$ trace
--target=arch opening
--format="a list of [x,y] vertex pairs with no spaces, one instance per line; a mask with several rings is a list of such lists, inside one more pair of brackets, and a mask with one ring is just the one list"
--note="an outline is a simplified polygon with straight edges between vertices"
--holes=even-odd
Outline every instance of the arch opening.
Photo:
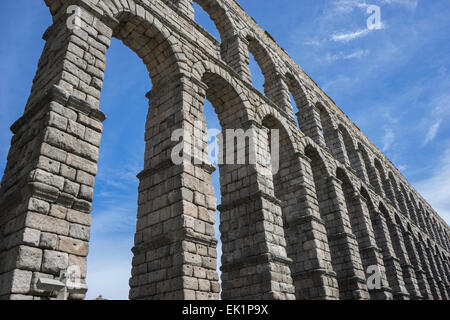
[[[89,289],[86,299],[92,300],[103,294],[106,299],[123,300],[128,299],[130,273],[132,262],[132,254],[130,250],[134,243],[134,235],[136,231],[137,193],[139,181],[136,176],[143,168],[143,156],[145,148],[144,139],[144,132],[148,101],[145,96],[151,87],[148,71],[137,56],[118,39],[112,39],[111,46],[105,55],[108,60],[100,105],[108,115],[108,119],[103,124],[102,144],[98,166],[98,172],[94,189],[92,227],[90,241],[90,250],[87,262],[87,281]],[[122,112],[125,105],[128,112]],[[116,75],[122,74],[120,80]],[[111,278],[115,279],[114,283],[110,282]]]
[[210,9],[207,11],[205,11],[200,3],[204,6],[207,1],[203,1],[199,0],[200,1],[193,1],[194,17],[195,22],[202,27],[212,35],[216,40],[220,42],[222,38],[221,32],[219,30],[216,23],[212,17],[208,12],[215,12],[210,7],[206,7]]
[[287,83],[291,104],[293,106],[294,114],[294,118],[296,122],[298,128],[303,132],[300,122],[300,109],[304,110],[308,103],[306,95],[304,91],[301,87],[297,80],[289,73],[286,76]]
[[[275,80],[276,74],[276,68],[267,50],[263,47],[259,41],[252,37],[248,36],[247,40],[249,44],[248,47],[250,58],[250,66],[252,78],[252,84],[269,98],[274,99],[277,94],[275,86],[273,85]],[[263,77],[261,78],[259,77],[262,72]]]

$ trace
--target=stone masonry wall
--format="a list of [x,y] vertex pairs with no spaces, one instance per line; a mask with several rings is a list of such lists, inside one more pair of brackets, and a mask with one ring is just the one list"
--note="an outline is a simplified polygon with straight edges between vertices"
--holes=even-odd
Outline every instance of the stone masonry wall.
[[[53,295],[36,287],[39,277],[54,278],[70,266],[80,267],[82,282],[86,277],[86,258],[88,254],[92,204],[104,115],[100,109],[100,96],[106,65],[105,55],[112,37],[118,38],[139,56],[148,69],[154,88],[148,93],[149,109],[145,132],[146,145],[144,167],[138,177],[140,181],[136,233],[130,285],[130,299],[307,299],[448,299],[450,295],[450,228],[387,159],[270,36],[233,0],[195,0],[210,16],[220,33],[220,39],[216,39],[194,22],[193,0],[45,0],[54,21],[44,35],[45,45],[24,114],[11,128],[14,135],[0,189],[0,299],[53,299]],[[253,129],[252,141],[260,146],[254,163],[212,166],[206,158],[206,124],[203,106],[206,98],[213,104],[223,129]],[[270,157],[271,129],[279,129],[280,169],[275,175],[265,158]],[[265,77],[264,94],[253,88],[249,66],[249,51],[253,54]],[[215,211],[219,209],[222,247],[221,291],[217,271],[217,241],[214,235]],[[176,164],[170,158],[178,143],[170,138],[177,128],[189,133],[183,140],[183,162]],[[220,172],[222,200],[217,208],[211,175],[218,168]],[[75,29],[67,23],[73,11],[71,6],[78,8],[80,23]],[[374,269],[379,275],[379,286],[368,285]],[[294,116],[288,93],[294,97],[300,112]],[[71,294],[70,299],[83,299],[84,295]],[[246,160],[252,156],[246,149]]]

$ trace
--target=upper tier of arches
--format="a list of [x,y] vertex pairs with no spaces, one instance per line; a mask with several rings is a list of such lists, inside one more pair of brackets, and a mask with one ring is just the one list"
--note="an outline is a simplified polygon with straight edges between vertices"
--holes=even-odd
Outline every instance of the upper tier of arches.
[[[159,82],[162,69],[176,68],[181,73],[195,78],[197,70],[194,64],[205,66],[205,60],[229,75],[231,83],[240,88],[236,91],[241,94],[244,90],[254,92],[259,98],[260,102],[244,100],[248,104],[248,108],[256,108],[260,114],[269,108],[276,110],[278,120],[286,125],[292,138],[302,145],[315,145],[322,148],[321,152],[327,154],[343,165],[353,174],[360,179],[364,187],[383,199],[387,199],[388,205],[399,212],[413,224],[432,236],[433,240],[442,245],[448,240],[450,234],[448,226],[422,197],[412,188],[408,182],[389,160],[377,149],[334,103],[286,53],[266,31],[264,31],[234,0],[106,0],[97,2],[98,18],[128,25],[119,29],[135,34],[136,39],[143,38],[154,39],[153,43],[162,43],[160,52],[156,57],[148,57],[149,70],[153,81]],[[202,7],[209,15],[220,34],[220,39],[215,39],[193,21],[193,1]],[[264,94],[253,88],[249,68],[249,53],[253,54],[265,78]],[[68,2],[63,0],[45,0],[51,11],[56,22],[67,14],[60,10]],[[148,21],[150,28],[142,29],[140,25],[135,25],[126,15],[134,15]],[[295,123],[295,118],[288,94],[292,94],[299,111],[298,117],[299,129]],[[136,52],[145,60],[146,45],[132,48]],[[190,50],[195,43],[197,47],[195,51]],[[238,86],[234,77],[241,81]]]

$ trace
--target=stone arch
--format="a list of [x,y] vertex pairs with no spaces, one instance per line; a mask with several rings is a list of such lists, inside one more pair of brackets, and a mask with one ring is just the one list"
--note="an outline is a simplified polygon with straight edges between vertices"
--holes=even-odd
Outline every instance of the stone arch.
[[429,234],[428,220],[428,216],[426,211],[425,210],[421,200],[417,200],[419,215],[421,218],[422,223],[421,224],[422,230],[427,234]]
[[343,144],[345,151],[344,155],[346,155],[346,161],[348,158],[348,164],[355,172],[361,180],[365,182],[369,182],[368,179],[366,169],[362,159],[360,155],[353,139],[351,135],[345,126],[342,123],[337,126],[343,138]]
[[[31,165],[22,173],[31,177],[19,187],[30,189],[20,202],[40,203],[45,210],[36,210],[36,207],[22,213],[24,220],[33,218],[41,221],[32,228],[39,233],[43,228],[58,240],[58,245],[51,250],[39,241],[28,246],[25,251],[11,252],[12,255],[22,255],[30,251],[43,252],[44,258],[39,264],[26,271],[31,282],[43,272],[51,276],[58,276],[59,270],[40,266],[48,260],[58,264],[57,258],[63,261],[58,268],[65,269],[73,262],[83,268],[86,264],[89,231],[91,220],[89,214],[92,209],[94,178],[97,172],[97,165],[104,115],[99,109],[100,91],[102,87],[106,60],[105,55],[113,36],[120,39],[142,58],[153,80],[153,90],[148,96],[152,98],[147,125],[145,163],[144,171],[139,175],[141,182],[139,193],[139,218],[133,251],[135,255],[130,298],[157,296],[155,292],[142,290],[144,286],[156,285],[157,279],[141,282],[137,280],[142,274],[142,267],[153,261],[156,253],[145,246],[151,229],[156,226],[146,222],[147,216],[153,214],[151,204],[161,200],[159,192],[154,194],[155,198],[146,196],[150,188],[149,181],[154,178],[152,166],[160,166],[164,159],[161,155],[157,158],[152,150],[166,146],[170,146],[171,142],[160,138],[179,125],[171,121],[181,109],[177,95],[177,76],[182,74],[183,65],[179,62],[181,49],[176,41],[155,17],[139,14],[134,10],[118,6],[111,9],[102,4],[110,16],[101,21],[96,12],[83,8],[83,19],[94,21],[93,26],[82,25],[79,30],[68,29],[65,20],[56,19],[44,37],[47,41],[37,72],[37,79],[46,76],[48,81],[35,82],[24,117],[18,122],[17,138],[22,137],[30,124],[40,119],[40,125],[34,129],[39,133],[35,142],[36,154],[29,160]],[[160,298],[184,298],[180,283],[157,293]],[[32,286],[22,293],[31,296],[45,295]],[[51,6],[55,17],[64,11],[65,7]],[[65,170],[49,170],[48,164],[63,166]],[[170,108],[162,108],[158,101],[171,101]],[[10,149],[19,156],[22,150],[13,144]],[[13,293],[14,288],[2,288],[2,295]],[[168,259],[172,262],[181,258],[181,251]],[[180,242],[173,241],[162,249],[174,248]],[[158,173],[164,175],[171,169],[163,166]],[[167,119],[153,116],[163,110]],[[172,84],[160,89],[167,79],[172,79]],[[170,265],[167,270],[174,273],[178,266]],[[79,234],[69,233],[70,228],[83,231]],[[14,168],[10,166],[5,174],[12,172],[17,175]],[[66,226],[67,231],[57,228],[58,224]],[[21,266],[13,266],[17,272],[21,272]],[[2,185],[2,198],[7,189]],[[84,270],[81,276],[84,281],[86,275]],[[173,190],[164,190],[167,195]],[[26,232],[20,228],[17,233]],[[156,140],[161,141],[156,148]],[[160,129],[157,135],[155,127]]]
[[388,179],[390,184],[391,184],[393,191],[393,197],[396,208],[398,208],[403,215],[408,216],[408,212],[403,198],[400,192],[399,185],[397,182],[397,180],[391,170],[388,173]]
[[320,126],[320,131],[324,139],[325,144],[333,155],[339,154],[336,149],[335,144],[337,138],[336,135],[336,127],[333,118],[322,103],[318,102],[316,105],[319,114]]
[[[281,295],[282,299],[295,299],[286,250],[286,244],[284,234],[277,233],[278,228],[283,228],[280,203],[274,198],[272,178],[266,174],[271,168],[260,158],[256,157],[256,163],[251,163],[252,146],[257,145],[257,154],[268,152],[269,143],[261,146],[254,142],[262,141],[263,133],[256,121],[250,120],[248,112],[252,109],[246,107],[246,104],[239,94],[234,81],[228,82],[229,74],[222,69],[205,62],[198,62],[194,67],[195,73],[201,80],[193,80],[195,86],[193,89],[200,111],[206,97],[211,102],[219,118],[223,131],[222,137],[223,147],[222,154],[226,149],[228,154],[223,154],[223,162],[219,164],[222,199],[219,209],[220,213],[220,226],[222,245],[222,299],[252,298],[273,299],[275,294]],[[261,257],[270,257],[268,261],[262,258],[254,261],[254,267],[263,268],[269,273],[264,276],[268,280],[261,282],[255,277],[248,277],[244,274],[248,259],[253,262],[255,255]],[[265,229],[259,227],[255,230],[255,224],[249,223],[253,220],[266,226],[270,224],[273,231],[270,238],[265,237]],[[238,140],[244,138],[244,162],[240,162],[240,149]],[[272,279],[271,275],[276,269],[283,274],[283,279]],[[245,292],[238,290],[244,281],[245,287],[253,288]],[[228,148],[233,147],[231,155],[234,159],[229,159]],[[269,219],[266,213],[270,213],[271,217],[280,217],[276,219]],[[231,133],[227,131],[234,129],[243,131]],[[274,254],[278,257],[275,263],[272,257]],[[260,288],[270,288],[270,291],[264,291]],[[277,288],[273,287],[274,281],[278,283]],[[211,173],[205,168],[206,176]],[[203,124],[204,119],[199,116]],[[241,175],[245,172],[245,178]]]
[[[272,214],[281,216],[281,209],[275,201],[272,193],[265,189],[261,191],[258,182],[264,179],[266,188],[274,187],[261,168],[266,166],[258,158],[256,164],[249,163],[251,149],[247,145],[253,139],[257,140],[260,132],[245,138],[245,163],[239,163],[239,151],[236,140],[237,136],[232,140],[234,145],[232,162],[229,163],[228,154],[223,155],[223,163],[219,163],[222,198],[222,202],[219,208],[220,214],[220,225],[222,245],[222,299],[235,299],[243,297],[261,297],[270,298],[271,293],[263,292],[253,292],[260,286],[273,286],[269,275],[267,282],[262,284],[255,279],[246,277],[242,271],[246,268],[242,261],[250,259],[255,250],[250,250],[251,240],[255,235],[254,225],[249,223],[250,219],[256,219],[262,223],[273,224],[273,228],[278,227],[283,228],[282,222],[278,219],[271,221],[261,215],[268,209]],[[211,102],[219,118],[223,130],[244,128],[259,132],[259,128],[255,126],[254,122],[249,121],[248,109],[235,88],[232,81],[227,81],[228,73],[221,69],[204,63],[198,63],[196,69],[201,76],[201,82],[193,81],[198,84],[196,89],[199,106],[203,105],[205,97]],[[285,268],[284,278],[277,280],[280,286],[291,288],[284,292],[274,289],[286,299],[294,299],[294,291],[289,269],[286,263],[286,245],[283,234],[279,235],[274,233],[272,241],[263,237],[259,238],[260,244],[257,254],[270,256],[274,254],[273,250],[277,249],[280,261],[266,266],[268,272],[274,272],[273,268]],[[255,288],[245,294],[235,290],[236,286],[240,286],[243,280],[247,284],[244,286]],[[255,203],[262,201],[263,197],[272,197],[268,203],[263,203],[261,211],[254,211]],[[230,141],[226,130],[223,136],[223,151],[228,149]],[[242,170],[245,170],[247,179],[242,179]],[[258,265],[264,266],[265,262],[255,262]],[[243,197],[241,203],[236,199]],[[237,210],[241,215],[236,216]],[[210,174],[207,170],[204,174]],[[236,252],[241,252],[237,256]]]
[[379,159],[375,158],[374,160],[374,164],[380,178],[382,182],[384,190],[384,192],[388,200],[390,200],[393,206],[397,208],[397,203],[395,198],[395,194],[391,183],[386,174],[384,167]]
[[[426,231],[428,237],[432,239],[435,239],[434,231],[432,227],[432,216],[428,210],[428,209],[426,206],[425,209],[423,209],[425,219]],[[421,204],[422,206],[422,203]]]
[[168,73],[172,77],[181,73],[184,67],[180,63],[183,54],[181,50],[177,49],[181,46],[162,28],[158,29],[159,21],[153,16],[153,24],[147,19],[136,16],[130,16],[129,12],[125,11],[121,11],[114,16],[119,22],[113,35],[120,40],[141,58],[146,65],[153,83],[157,86],[159,82],[163,82]]
[[211,19],[215,24],[220,34],[222,42],[232,38],[237,34],[236,29],[233,20],[230,16],[228,11],[223,7],[219,1],[215,0],[190,0],[195,2],[202,7],[205,12],[208,13]]
[[403,183],[400,183],[400,191],[405,203],[406,203],[407,210],[409,214],[410,219],[416,224],[418,223],[418,220],[416,211],[414,206],[412,202],[412,200],[409,196],[407,191]]
[[248,47],[249,51],[252,53],[262,72],[265,78],[266,83],[265,84],[265,91],[266,95],[270,97],[269,86],[270,82],[274,76],[277,72],[277,69],[275,61],[272,58],[269,52],[260,41],[256,38],[252,36],[248,35],[246,38],[249,44]]
[[193,6],[193,2],[197,3],[211,18],[220,34],[221,40],[223,41],[231,38],[235,35],[236,31],[234,24],[234,22],[229,13],[222,5],[219,1],[215,0],[163,0],[166,4],[175,9],[179,13],[183,13],[188,19],[194,20],[195,14]]
[[246,39],[248,42],[248,51],[253,55],[265,78],[264,89],[264,94],[290,115],[293,114],[292,107],[289,102],[289,95],[287,86],[283,81],[275,59],[268,48],[263,43],[259,41],[257,37],[251,35],[247,35]]
[[409,196],[410,200],[416,214],[417,223],[416,221],[416,223],[419,228],[424,229],[425,227],[424,218],[422,212],[419,208],[418,203],[415,197],[411,191],[409,194]]
[[358,144],[358,149],[362,156],[362,159],[364,163],[365,169],[367,173],[369,182],[370,184],[380,196],[384,197],[384,192],[382,188],[382,184],[378,175],[377,176],[376,168],[373,166],[368,153],[361,143],[360,141]]
[[372,197],[365,187],[363,186],[361,186],[360,191],[361,194],[365,199],[367,203],[367,205],[369,209],[369,211],[374,210],[375,210],[375,207],[374,202]]
[[285,75],[285,80],[286,78],[287,85],[299,109],[304,106],[308,106],[310,103],[307,93],[306,89],[302,83],[296,79],[296,78],[292,73],[288,72]]
[[257,109],[256,118],[259,124],[263,124],[264,119],[268,118],[274,118],[280,125],[285,132],[290,141],[290,143],[294,149],[296,153],[300,152],[299,147],[297,141],[299,136],[299,132],[294,128],[292,123],[286,119],[286,118],[279,110],[272,108],[270,105],[264,104],[259,108]]
[[[307,126],[311,126],[311,123],[309,123],[308,118],[311,118],[313,110],[311,108],[311,104],[309,103],[305,88],[295,77],[292,73],[288,72],[285,76],[285,81],[289,91],[292,95],[295,104],[296,104],[298,111],[299,112],[295,115],[297,119],[299,130],[305,133],[309,132],[311,137],[311,129]],[[303,113],[309,113],[307,114],[301,114]]]

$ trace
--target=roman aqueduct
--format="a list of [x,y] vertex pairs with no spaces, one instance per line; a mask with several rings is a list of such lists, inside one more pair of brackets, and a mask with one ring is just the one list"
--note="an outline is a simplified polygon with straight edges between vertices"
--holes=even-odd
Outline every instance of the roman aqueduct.
[[[106,63],[105,55],[112,37],[118,38],[139,56],[148,69],[153,85],[150,92],[146,134],[145,166],[139,176],[139,203],[129,299],[220,299],[277,299],[448,299],[450,295],[450,228],[391,163],[287,54],[234,0],[195,0],[210,16],[220,33],[220,42],[194,22],[193,0],[45,0],[54,21],[44,35],[45,45],[24,114],[11,128],[14,134],[0,191],[0,299],[48,299],[50,294],[36,287],[39,278],[55,278],[70,265],[81,267],[81,277],[85,280],[94,185],[104,116],[100,108],[100,96]],[[266,175],[269,165],[261,153],[256,164],[220,165],[222,201],[217,208],[210,175],[216,168],[207,162],[174,164],[171,160],[172,131],[182,128],[189,131],[197,120],[206,123],[203,108],[206,97],[213,104],[223,129],[254,129],[263,153],[269,151],[269,129],[280,129],[280,170],[274,175]],[[264,94],[253,88],[249,66],[249,51],[253,54],[265,77]],[[217,240],[214,236],[215,211],[219,209],[222,247],[221,288],[217,271]],[[81,26],[69,28],[70,5],[79,7]],[[368,286],[368,270],[375,265],[381,279],[377,287]],[[294,116],[288,93],[294,97],[300,112]],[[73,294],[70,298],[81,299],[85,296]]]

